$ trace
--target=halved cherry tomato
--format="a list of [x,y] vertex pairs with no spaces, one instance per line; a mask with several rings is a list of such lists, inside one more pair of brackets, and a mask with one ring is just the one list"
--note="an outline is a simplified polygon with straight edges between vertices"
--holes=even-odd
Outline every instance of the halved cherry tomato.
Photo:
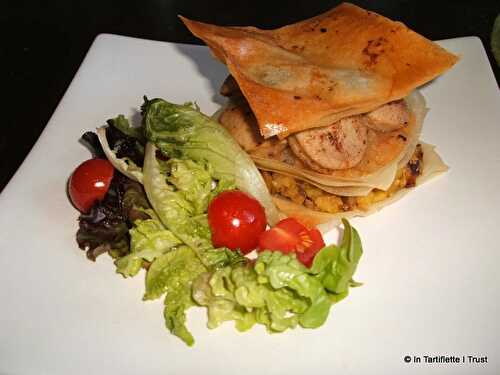
[[259,251],[268,250],[275,251],[279,251],[287,254],[292,252],[296,253],[297,259],[309,268],[317,252],[322,249],[325,245],[321,232],[317,229],[309,229],[293,218],[287,218],[282,220],[272,228],[262,233],[259,238]]
[[227,247],[233,250],[239,249],[244,255],[257,247],[259,235],[266,229],[266,219],[265,212],[261,204],[255,199],[249,195],[243,192],[235,190],[223,192],[216,196],[211,202],[208,208],[208,219],[212,234],[212,242],[215,247]]
[[107,192],[114,174],[114,168],[107,159],[90,159],[84,162],[77,167],[70,178],[68,189],[69,195],[74,206],[82,212],[88,212],[94,203],[103,199]]
[[302,251],[297,251],[296,254],[298,260],[302,263],[308,267],[311,267],[313,261],[315,256],[325,245],[321,232],[315,228],[309,231],[309,236],[312,243],[306,250]]

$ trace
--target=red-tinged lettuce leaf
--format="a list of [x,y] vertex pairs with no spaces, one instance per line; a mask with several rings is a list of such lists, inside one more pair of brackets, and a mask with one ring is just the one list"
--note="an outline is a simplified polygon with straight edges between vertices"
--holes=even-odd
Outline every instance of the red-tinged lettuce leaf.
[[108,126],[106,129],[106,138],[111,149],[115,151],[117,158],[128,158],[139,167],[143,166],[145,139],[143,133],[142,128],[137,128],[130,126],[129,121],[122,115],[120,115],[115,118],[107,121]]
[[94,204],[89,213],[81,214],[79,218],[79,229],[76,236],[79,247],[86,252],[89,259],[94,261],[101,254],[107,252],[114,258],[124,256],[130,252],[129,245],[130,241],[129,236],[129,230],[136,219],[145,219],[150,217],[142,210],[150,207],[143,189],[141,185],[116,172],[107,194],[103,200]]

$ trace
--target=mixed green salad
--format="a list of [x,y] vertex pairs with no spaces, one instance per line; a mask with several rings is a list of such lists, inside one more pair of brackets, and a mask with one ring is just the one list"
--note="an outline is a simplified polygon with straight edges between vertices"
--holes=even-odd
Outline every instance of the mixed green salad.
[[[190,346],[195,341],[186,324],[186,310],[194,306],[206,307],[208,315],[208,328],[214,328],[226,321],[234,321],[237,330],[246,331],[256,324],[265,325],[269,332],[281,332],[299,325],[305,328],[316,328],[325,323],[332,305],[347,296],[349,288],[356,285],[352,278],[362,253],[360,237],[347,220],[343,220],[344,230],[341,244],[325,246],[320,232],[313,228],[307,228],[293,219],[281,220],[259,172],[252,161],[225,129],[192,104],[176,105],[161,99],[143,100],[141,127],[133,127],[123,115],[110,120],[95,133],[87,132],[81,137],[93,151],[94,157],[78,167],[70,179],[68,189],[73,203],[81,212],[76,238],[80,248],[85,250],[88,258],[94,261],[100,254],[107,253],[113,257],[117,272],[125,277],[134,277],[145,269],[145,287],[144,300],[164,299],[164,316],[167,329]],[[245,256],[253,249],[258,250],[253,258]]]

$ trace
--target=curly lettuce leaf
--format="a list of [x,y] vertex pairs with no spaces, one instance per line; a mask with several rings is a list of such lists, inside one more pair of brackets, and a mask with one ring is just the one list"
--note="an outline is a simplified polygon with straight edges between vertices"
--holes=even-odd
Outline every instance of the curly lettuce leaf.
[[243,305],[238,303],[234,295],[235,286],[231,279],[231,275],[234,269],[241,269],[241,265],[235,268],[227,267],[219,269],[213,273],[204,273],[193,282],[193,298],[197,304],[207,307],[207,312],[208,320],[207,324],[208,328],[212,329],[217,327],[225,321],[235,321],[235,326],[238,331],[245,331],[251,328],[257,321],[255,315],[255,311],[245,309]]
[[115,264],[117,268],[117,272],[121,274],[125,277],[133,277],[139,272],[143,265],[144,261],[153,262],[156,258],[182,243],[175,235],[164,227],[158,219],[148,219],[146,220],[138,220],[134,223],[134,227],[129,231],[130,235],[130,254],[116,260]]
[[138,219],[146,219],[150,217],[144,211],[144,209],[150,208],[149,204],[141,185],[116,172],[110,184],[110,187],[104,199],[95,203],[87,214],[81,214],[79,218],[79,229],[76,236],[79,247],[87,252],[87,257],[91,260],[95,261],[97,256],[106,252],[115,258],[127,255],[130,251],[130,244],[129,230],[132,226],[134,221]]
[[261,175],[250,157],[241,148],[228,132],[220,125],[209,117],[204,115],[191,105],[178,105],[170,103],[162,99],[146,100],[142,107],[143,117],[143,124],[148,141],[154,142],[168,157],[190,159],[196,161],[208,161],[213,168],[215,178],[219,180],[232,180],[240,190],[247,192],[259,200],[265,209],[268,222],[273,226],[279,219],[279,215]]
[[178,337],[189,346],[194,345],[194,339],[192,335],[186,327],[186,312],[190,307],[194,305],[191,298],[189,286],[183,286],[183,287],[170,291],[166,296],[164,302],[165,307],[163,312],[166,328],[174,335]]
[[307,301],[292,290],[284,288],[276,289],[272,287],[268,281],[261,278],[253,267],[239,265],[235,267],[226,267],[209,274],[204,274],[193,283],[193,297],[198,304],[207,307],[208,323],[208,328],[215,328],[226,321],[235,321],[236,330],[245,331],[251,328],[254,324],[259,323],[265,325],[270,332],[281,332],[289,328],[294,328],[299,322],[299,314],[305,311],[308,305]]
[[301,326],[308,328],[315,328],[321,326],[326,320],[330,311],[331,302],[321,282],[308,273],[308,269],[301,264],[293,255],[286,255],[280,252],[276,252],[264,251],[255,264],[255,270],[260,277],[266,279],[274,289],[278,290],[282,288],[286,288],[296,293],[300,296],[308,299],[309,303],[307,308],[299,317],[299,322]]
[[206,269],[199,259],[194,251],[189,246],[181,246],[168,252],[157,258],[151,265],[148,270],[146,277],[146,288],[144,300],[150,300],[158,298],[165,293],[171,290],[181,287],[184,283],[188,284],[200,274],[206,271]]
[[304,267],[293,254],[286,255],[280,252],[265,251],[259,254],[254,266],[245,263],[229,266],[202,274],[193,284],[193,298],[200,305],[207,307],[208,327],[213,329],[226,321],[234,321],[238,330],[244,331],[257,323],[265,325],[270,332],[281,332],[299,325],[305,328],[315,328],[321,326],[326,320],[332,305],[347,295],[349,286],[353,284],[352,277],[362,253],[361,243],[357,232],[345,221],[344,237],[340,247],[328,246],[320,251],[311,269]]
[[166,326],[172,333],[180,338],[189,345],[193,345],[194,339],[186,327],[186,310],[194,304],[191,295],[191,284],[197,277],[207,271],[193,250],[187,246],[181,246],[160,256],[154,260],[149,269],[146,276],[146,291],[144,296],[144,300],[148,300],[155,299],[166,293],[164,314]]
[[246,264],[250,260],[241,254],[238,250],[234,251],[227,248],[215,248],[213,249],[209,249],[203,252],[202,257],[202,262],[210,269],[216,269],[228,266],[234,266],[238,264]]

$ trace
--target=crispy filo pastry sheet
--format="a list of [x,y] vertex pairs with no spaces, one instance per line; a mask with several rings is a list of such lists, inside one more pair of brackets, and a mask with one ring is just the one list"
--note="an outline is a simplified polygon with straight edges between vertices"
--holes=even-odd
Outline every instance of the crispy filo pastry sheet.
[[447,171],[448,167],[436,152],[434,146],[421,142],[420,144],[422,148],[423,156],[423,167],[421,175],[417,177],[415,187],[401,189],[387,199],[377,202],[370,206],[370,209],[365,211],[359,210],[355,210],[331,214],[310,209],[302,205],[297,204],[287,199],[274,195],[273,200],[280,211],[286,216],[296,217],[309,226],[315,226],[320,225],[321,230],[328,230],[335,226],[340,222],[341,218],[348,218],[358,216],[367,216],[376,212],[400,199],[407,193],[430,179],[439,175]]
[[457,61],[457,57],[402,24],[348,3],[344,3],[316,17],[273,30],[263,30],[253,27],[222,27],[181,18],[192,33],[204,41],[218,59],[226,65],[238,84],[257,119],[261,134],[266,138],[277,135],[282,139],[290,134],[315,127],[327,126],[345,117],[368,112],[386,103],[403,98],[417,87],[435,78],[451,67]]
[[340,195],[366,195],[368,191],[374,188],[385,190],[392,184],[398,169],[402,168],[407,163],[414,151],[419,138],[423,123],[427,110],[424,97],[416,90],[405,98],[410,115],[410,120],[405,127],[389,132],[380,132],[369,130],[368,137],[368,145],[362,160],[356,165],[348,169],[334,170],[328,174],[316,172],[303,164],[301,160],[294,155],[284,141],[267,141],[249,153],[259,169],[285,174],[308,182],[326,191]]

